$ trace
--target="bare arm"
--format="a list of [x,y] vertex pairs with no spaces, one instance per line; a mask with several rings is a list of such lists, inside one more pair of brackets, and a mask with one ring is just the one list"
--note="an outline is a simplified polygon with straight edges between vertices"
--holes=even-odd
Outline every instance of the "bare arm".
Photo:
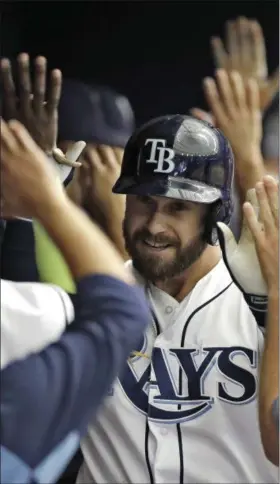
[[123,260],[107,237],[102,232],[95,223],[92,222],[87,215],[65,196],[53,199],[52,204],[52,208],[38,214],[37,217],[63,254],[75,278],[77,279],[92,273],[100,273],[110,275],[118,278],[127,282],[132,282],[124,268]]
[[204,79],[204,89],[206,97],[212,113],[213,113],[217,127],[221,129],[230,142],[235,158],[235,176],[239,191],[241,201],[244,202],[248,190],[254,188],[257,182],[261,180],[265,174],[264,161],[261,152],[261,145],[262,127],[258,83],[254,80],[245,81],[238,72],[233,71],[228,74],[225,70],[221,69],[217,71],[216,79],[208,78]]
[[244,204],[244,213],[255,242],[256,249],[263,276],[267,284],[268,290],[268,307],[266,323],[266,330],[265,343],[262,360],[260,378],[259,403],[259,418],[262,440],[265,452],[269,460],[279,466],[279,433],[277,429],[278,426],[273,414],[273,405],[276,399],[279,395],[279,191],[278,182],[269,176],[265,176],[263,180],[256,185],[256,192],[259,204],[260,218],[259,222],[253,208],[249,203]]
[[3,187],[1,194],[5,201],[5,210],[20,216],[27,213],[31,217],[37,219],[45,228],[63,254],[74,277],[78,279],[89,274],[103,274],[115,277],[126,282],[131,282],[130,276],[127,275],[122,259],[112,244],[96,225],[77,207],[71,202],[62,186],[60,181],[51,165],[47,164],[45,155],[35,143],[22,125],[16,121],[12,121],[8,125],[1,120],[2,177]]
[[279,465],[279,434],[272,410],[273,405],[279,394],[279,293],[270,293],[268,297],[268,307],[266,327],[265,343],[261,368],[259,396],[259,413],[261,434],[264,448],[268,459],[276,465]]
[[123,153],[122,148],[114,148],[110,146],[101,145],[94,147],[87,147],[84,152],[83,157],[84,160],[82,166],[76,172],[73,179],[67,188],[67,192],[70,198],[77,204],[84,207],[92,220],[98,224],[117,248],[124,260],[129,258],[125,246],[122,229],[122,224],[125,211],[125,196],[112,194],[112,188],[120,173]]

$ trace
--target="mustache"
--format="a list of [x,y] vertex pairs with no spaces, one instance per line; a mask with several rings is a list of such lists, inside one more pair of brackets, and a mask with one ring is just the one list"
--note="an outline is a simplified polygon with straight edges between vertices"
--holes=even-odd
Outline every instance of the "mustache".
[[180,246],[178,239],[167,236],[164,234],[160,234],[154,235],[149,232],[150,231],[146,229],[142,229],[135,233],[133,238],[135,242],[140,241],[146,240],[151,243],[161,244],[166,245],[170,245],[178,247]]

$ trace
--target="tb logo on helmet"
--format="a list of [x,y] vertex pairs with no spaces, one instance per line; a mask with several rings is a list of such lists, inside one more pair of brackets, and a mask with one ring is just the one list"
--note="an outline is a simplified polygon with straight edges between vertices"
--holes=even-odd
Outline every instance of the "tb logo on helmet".
[[153,171],[156,173],[165,173],[167,174],[173,172],[175,165],[173,159],[175,154],[173,150],[174,149],[166,148],[166,140],[162,139],[147,139],[145,143],[145,147],[148,143],[152,143],[151,144],[150,158],[146,160],[146,163],[153,163],[157,165],[157,168]]

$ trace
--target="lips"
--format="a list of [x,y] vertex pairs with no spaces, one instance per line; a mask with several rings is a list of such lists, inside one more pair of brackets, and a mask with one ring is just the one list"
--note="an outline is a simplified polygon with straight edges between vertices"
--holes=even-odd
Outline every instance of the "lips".
[[144,240],[143,239],[143,243],[148,247],[155,250],[163,250],[171,246],[169,245],[171,244],[161,243],[157,243],[152,241]]

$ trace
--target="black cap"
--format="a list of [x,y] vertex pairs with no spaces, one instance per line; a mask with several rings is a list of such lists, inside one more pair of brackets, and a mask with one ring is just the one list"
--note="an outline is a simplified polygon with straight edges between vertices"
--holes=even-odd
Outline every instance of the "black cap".
[[89,85],[77,80],[67,79],[63,80],[62,93],[58,110],[59,118],[58,137],[60,141],[77,141],[82,140],[88,143],[106,144],[113,146],[124,147],[128,139],[131,135],[134,129],[135,125],[134,113],[128,99],[109,88],[103,86]]

